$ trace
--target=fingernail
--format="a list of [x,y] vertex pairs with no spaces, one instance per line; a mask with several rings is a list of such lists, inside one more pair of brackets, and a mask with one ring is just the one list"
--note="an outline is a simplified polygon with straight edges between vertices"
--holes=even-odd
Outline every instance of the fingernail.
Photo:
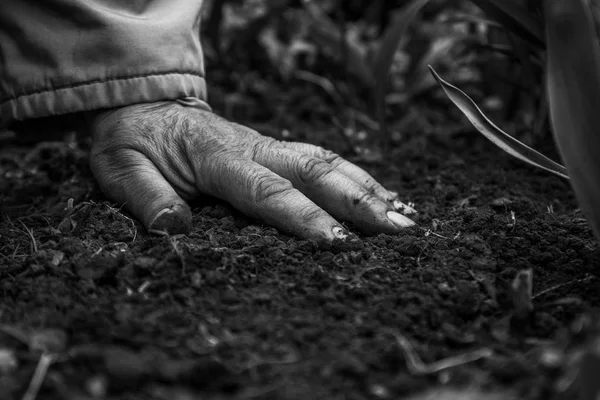
[[191,213],[188,206],[184,206],[174,205],[173,207],[164,209],[158,212],[149,225],[149,231],[154,233],[167,232],[170,234],[187,233],[191,230]]
[[412,207],[404,203],[399,200],[394,200],[392,204],[399,212],[405,215],[415,214],[417,211]]
[[150,224],[150,226],[156,225],[159,220],[160,222],[160,218],[164,216],[168,213],[173,213],[173,210],[169,208],[165,208],[157,213],[154,218]]
[[345,239],[349,236],[348,235],[343,228],[337,226],[333,228],[332,231],[335,237],[339,239]]
[[392,211],[388,211],[387,214],[388,219],[394,223],[396,225],[400,227],[407,227],[415,225],[415,222],[414,222],[408,218],[396,212]]

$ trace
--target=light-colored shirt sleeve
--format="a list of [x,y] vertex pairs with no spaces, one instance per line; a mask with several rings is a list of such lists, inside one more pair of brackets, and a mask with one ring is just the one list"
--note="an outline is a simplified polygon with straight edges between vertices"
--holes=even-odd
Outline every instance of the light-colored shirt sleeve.
[[0,0],[0,126],[6,126],[12,121],[165,100],[179,100],[188,105],[206,107],[206,89],[202,51],[200,40],[201,0]]

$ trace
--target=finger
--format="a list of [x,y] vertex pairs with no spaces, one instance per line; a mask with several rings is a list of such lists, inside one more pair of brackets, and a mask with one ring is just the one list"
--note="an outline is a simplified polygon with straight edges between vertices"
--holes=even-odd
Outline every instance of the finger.
[[401,228],[414,225],[411,220],[393,211],[391,206],[345,175],[339,172],[326,162],[320,159],[274,145],[269,145],[261,148],[254,153],[255,161],[284,178],[289,179],[294,186],[321,207],[339,219],[351,221],[365,231],[370,232],[398,232]]
[[330,215],[293,187],[290,181],[279,176],[268,169],[250,160],[245,160],[240,156],[230,156],[216,156],[206,164],[198,182],[198,189],[203,192],[225,200],[244,213],[284,231],[305,238],[314,240],[320,243],[331,242],[335,239],[344,239],[349,233]]
[[387,190],[372,177],[368,172],[343,158],[335,153],[314,145],[304,143],[290,142],[279,142],[282,147],[303,153],[320,159],[327,162],[340,172],[353,180],[362,186],[374,195],[391,204],[395,209],[403,214],[407,215],[416,213],[415,209],[400,201],[397,193]]
[[90,161],[92,171],[104,193],[113,201],[121,205],[144,224],[147,230],[152,233],[166,233],[170,234],[187,233],[191,230],[192,215],[190,209],[151,161],[144,155],[134,150],[128,149],[122,149],[112,152],[97,153],[92,149]]

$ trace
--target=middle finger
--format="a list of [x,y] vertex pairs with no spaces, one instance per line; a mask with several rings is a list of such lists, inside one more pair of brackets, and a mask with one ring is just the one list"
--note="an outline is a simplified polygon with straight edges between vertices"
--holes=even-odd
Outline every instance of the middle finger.
[[318,158],[327,162],[334,168],[361,185],[367,190],[382,200],[391,204],[396,210],[406,215],[414,214],[418,211],[408,205],[400,201],[397,193],[389,191],[386,189],[366,171],[335,153],[327,150],[321,147],[306,143],[290,142],[278,142],[282,147],[303,153]]
[[342,220],[351,221],[363,230],[369,232],[398,232],[401,228],[414,225],[413,221],[396,212],[391,206],[342,173],[335,170],[329,163],[314,157],[281,147],[278,142],[273,142],[269,145],[260,147],[254,152],[254,161],[264,166],[279,175],[289,180],[299,190],[318,205],[335,217]]

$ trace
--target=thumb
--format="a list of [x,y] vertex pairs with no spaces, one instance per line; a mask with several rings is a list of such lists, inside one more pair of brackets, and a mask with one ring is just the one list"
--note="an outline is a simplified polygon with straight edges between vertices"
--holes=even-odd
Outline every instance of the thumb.
[[171,234],[188,233],[191,229],[192,214],[189,207],[175,191],[156,167],[145,155],[135,150],[126,148],[107,151],[97,151],[92,147],[90,158],[91,169],[101,189],[108,198],[122,206],[136,218],[141,221],[149,232],[160,234],[165,232]]

